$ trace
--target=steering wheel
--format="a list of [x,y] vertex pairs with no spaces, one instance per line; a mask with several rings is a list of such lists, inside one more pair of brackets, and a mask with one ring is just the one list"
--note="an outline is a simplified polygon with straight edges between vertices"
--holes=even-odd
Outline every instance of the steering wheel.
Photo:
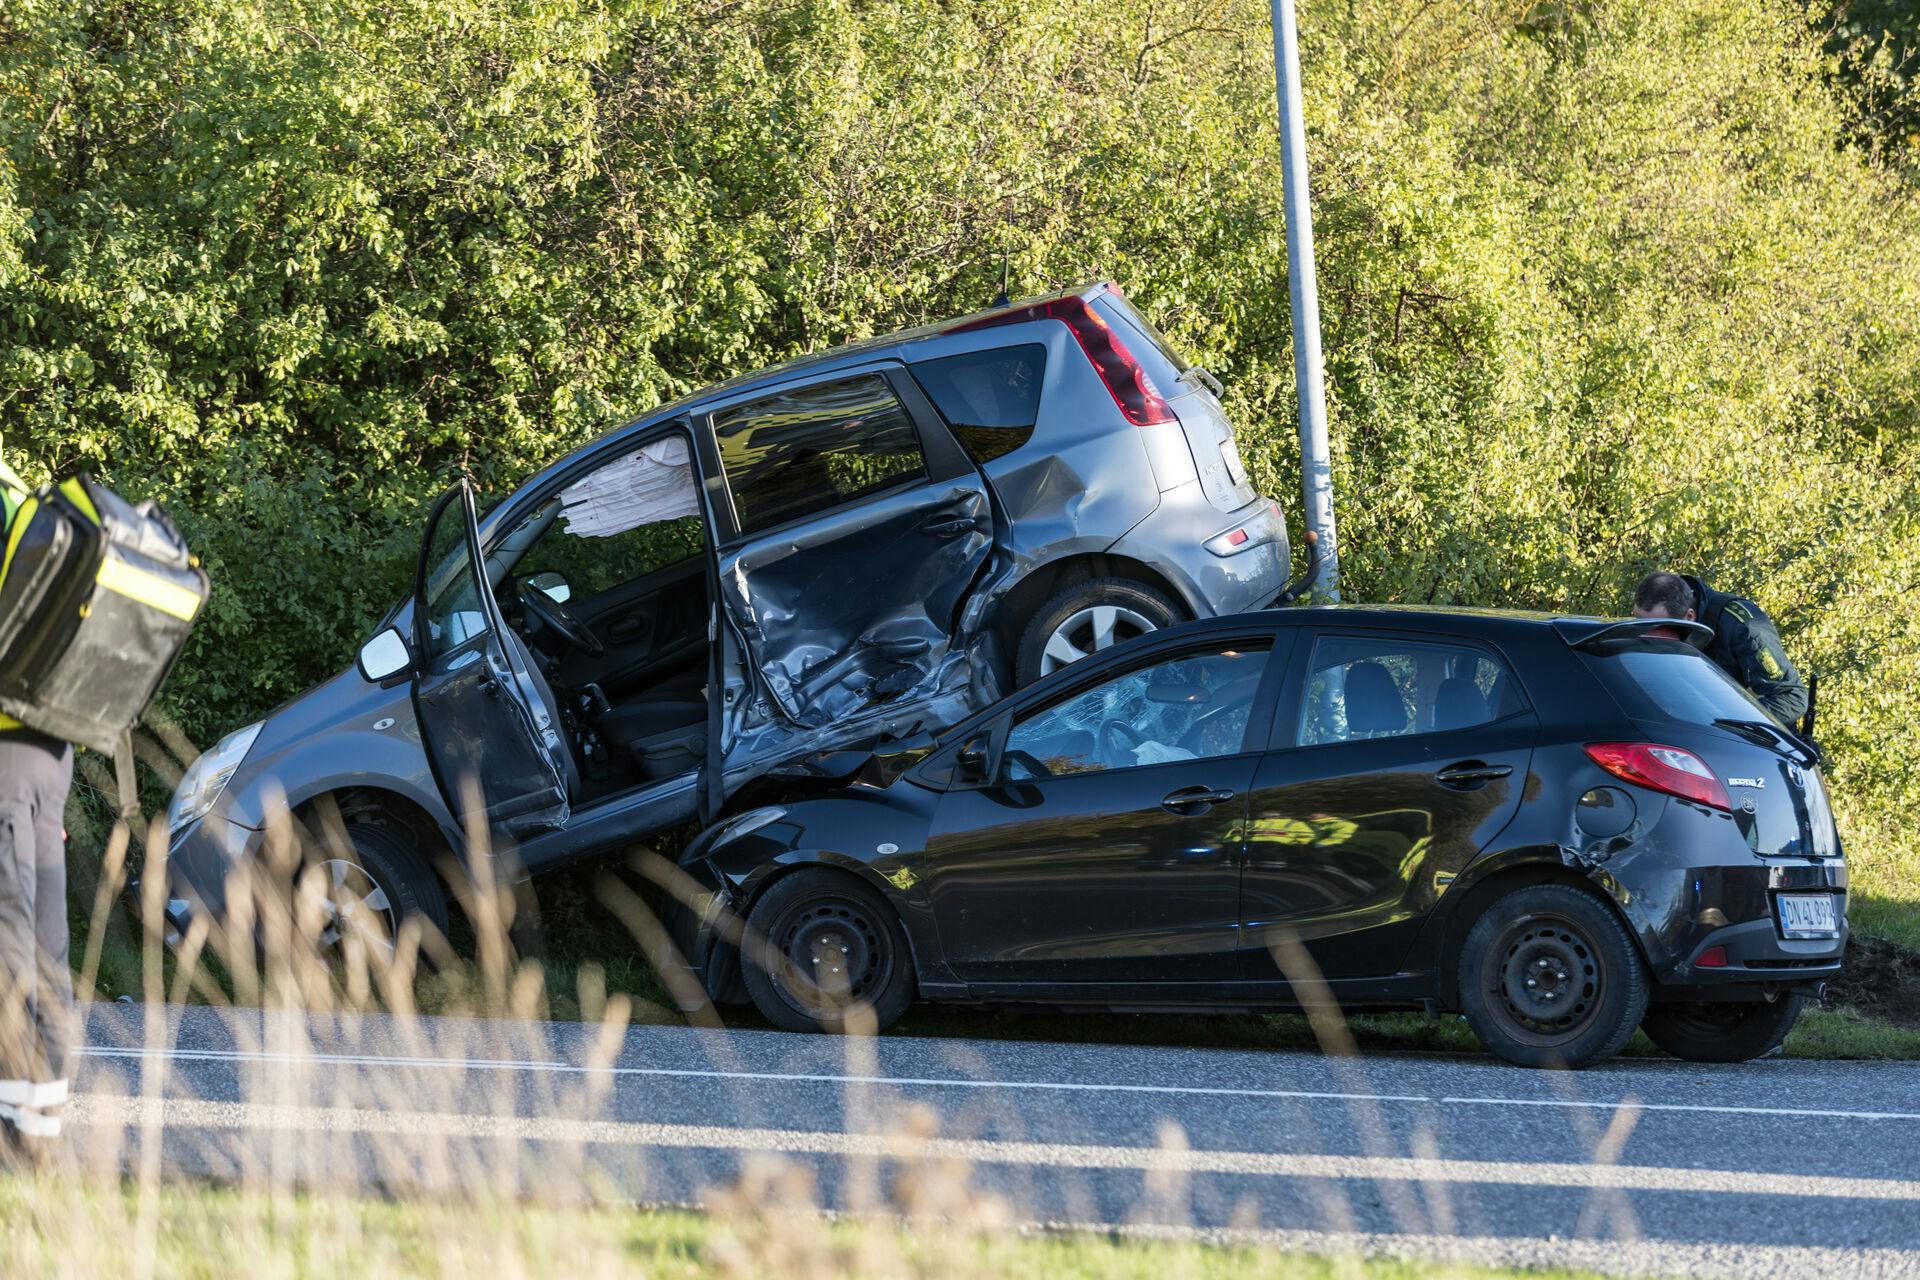
[[515,589],[516,598],[522,607],[558,635],[569,645],[591,657],[602,657],[606,651],[604,643],[562,604],[553,599],[525,578],[516,580]]
[[1103,721],[1098,732],[1098,740],[1102,755],[1109,758],[1118,758],[1122,753],[1130,757],[1146,739],[1133,725],[1123,720],[1110,718]]

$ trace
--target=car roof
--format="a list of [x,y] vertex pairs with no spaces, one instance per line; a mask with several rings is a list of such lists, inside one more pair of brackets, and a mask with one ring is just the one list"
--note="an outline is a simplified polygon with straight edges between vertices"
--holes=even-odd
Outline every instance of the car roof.
[[840,366],[863,363],[906,347],[936,339],[958,327],[1000,312],[1015,311],[1070,297],[1079,297],[1090,300],[1113,287],[1109,282],[1098,282],[995,304],[969,313],[834,346],[737,375],[686,394],[606,433],[603,437],[698,409],[701,405],[759,385],[770,385]]

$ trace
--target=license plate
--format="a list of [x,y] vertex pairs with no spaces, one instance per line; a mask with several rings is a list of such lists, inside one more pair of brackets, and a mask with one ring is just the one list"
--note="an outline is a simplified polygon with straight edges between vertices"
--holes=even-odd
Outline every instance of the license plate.
[[1787,938],[1812,938],[1837,936],[1839,925],[1834,895],[1823,893],[1810,894],[1779,894],[1776,899],[1782,935]]

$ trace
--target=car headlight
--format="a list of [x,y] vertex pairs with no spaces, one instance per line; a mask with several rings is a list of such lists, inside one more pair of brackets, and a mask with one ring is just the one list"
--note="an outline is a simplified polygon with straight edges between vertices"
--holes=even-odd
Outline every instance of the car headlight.
[[173,833],[207,813],[221,797],[229,780],[243,761],[262,728],[264,722],[256,722],[226,735],[210,750],[202,754],[189,766],[176,789],[168,811],[169,833]]

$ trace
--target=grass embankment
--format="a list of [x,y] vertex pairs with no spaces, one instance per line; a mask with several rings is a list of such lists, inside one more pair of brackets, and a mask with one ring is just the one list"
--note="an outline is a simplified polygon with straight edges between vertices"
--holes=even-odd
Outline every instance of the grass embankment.
[[185,1184],[158,1189],[143,1220],[140,1192],[113,1184],[0,1176],[0,1273],[60,1280],[138,1272],[174,1280],[219,1280],[238,1275],[308,1280],[465,1279],[478,1275],[553,1280],[580,1276],[698,1278],[748,1275],[896,1277],[1113,1278],[1204,1280],[1421,1280],[1521,1275],[1570,1280],[1578,1273],[1504,1270],[1420,1262],[1319,1257],[1259,1248],[1081,1233],[1033,1234],[828,1220],[809,1213],[710,1214],[616,1208],[497,1207],[265,1193]]

